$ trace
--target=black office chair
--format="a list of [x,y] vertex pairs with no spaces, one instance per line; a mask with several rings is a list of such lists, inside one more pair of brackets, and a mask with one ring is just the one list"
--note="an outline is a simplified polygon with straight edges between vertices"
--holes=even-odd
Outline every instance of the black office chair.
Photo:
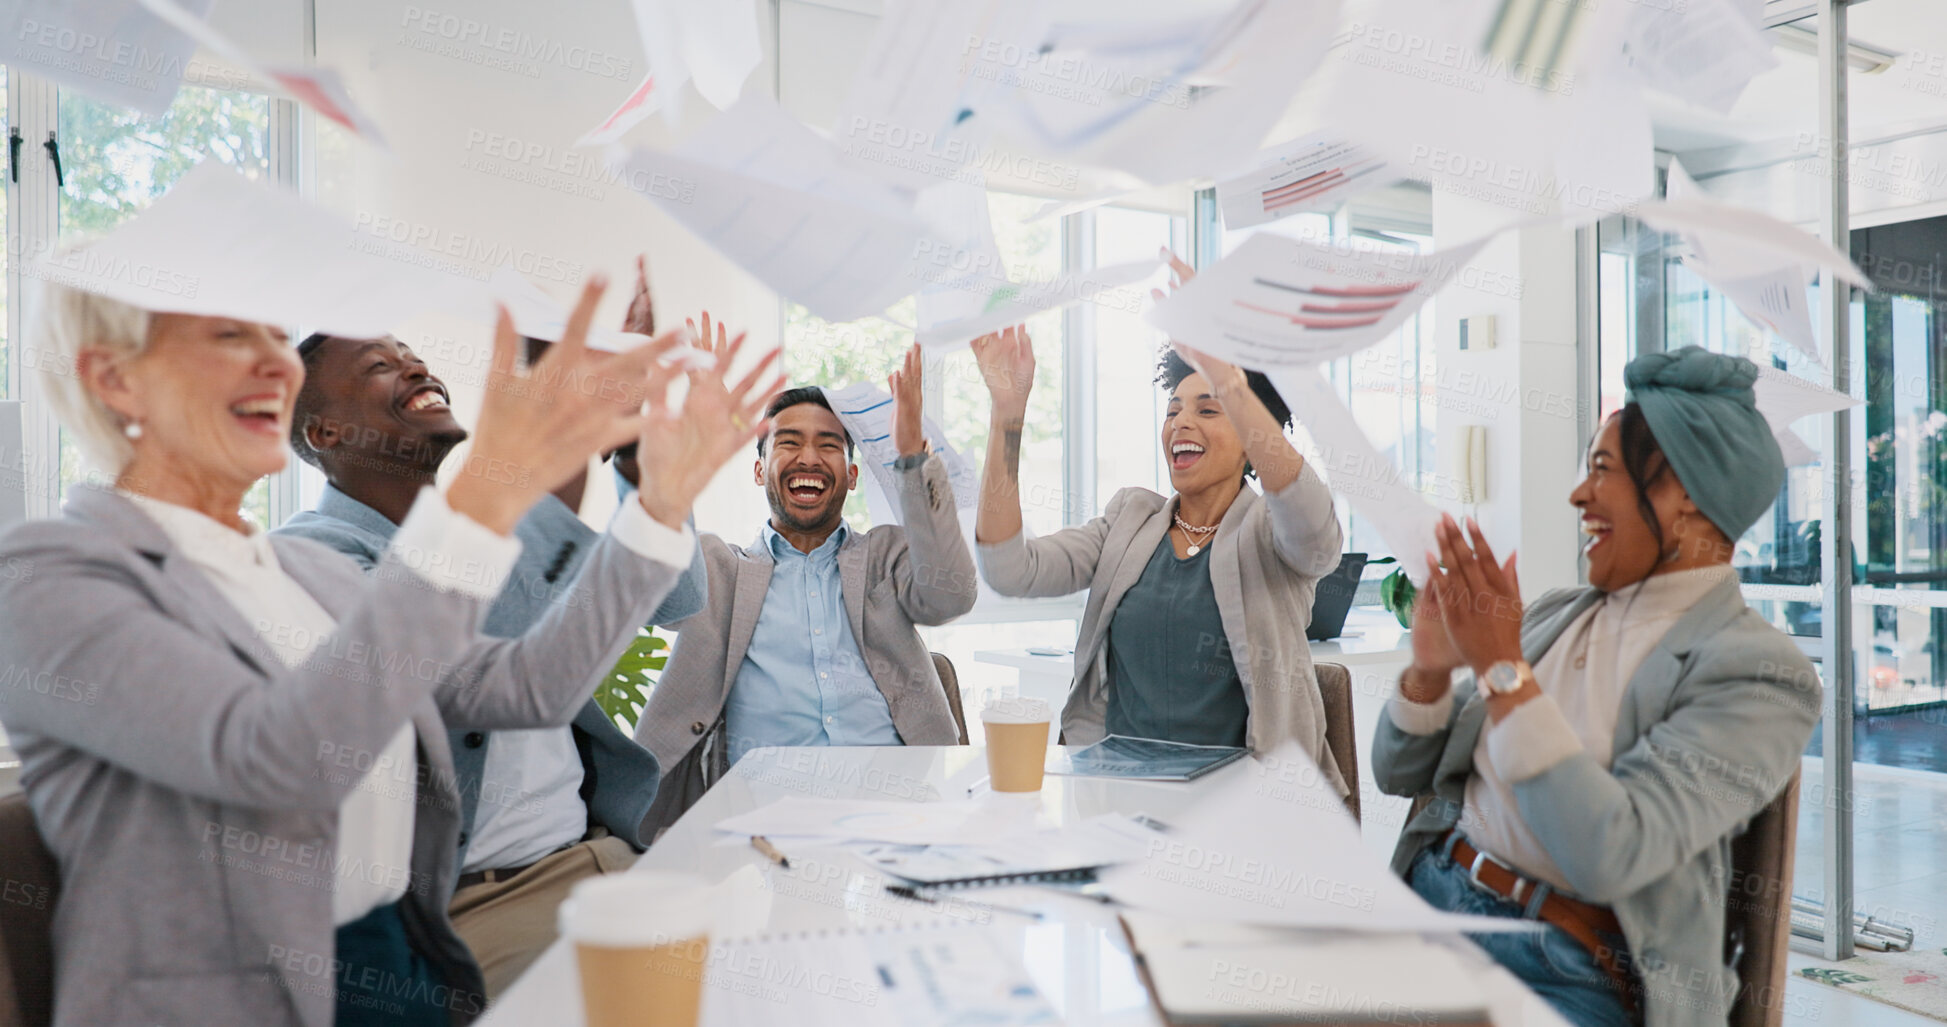
[[57,863],[42,841],[24,794],[18,792],[0,798],[0,883],[5,889],[4,903],[0,903],[0,1027],[45,1027],[52,1022],[54,964],[51,941],[53,912],[59,886]]

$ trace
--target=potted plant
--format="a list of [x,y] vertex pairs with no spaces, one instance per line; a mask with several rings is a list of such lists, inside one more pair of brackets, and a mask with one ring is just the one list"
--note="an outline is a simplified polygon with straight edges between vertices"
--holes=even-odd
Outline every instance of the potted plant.
[[653,627],[639,628],[637,637],[596,689],[595,698],[600,708],[628,732],[632,733],[648,697],[647,692],[667,664],[669,642],[655,633]]
[[[1379,584],[1379,593],[1383,607],[1393,614],[1403,628],[1411,629],[1412,624],[1412,611],[1417,594],[1417,587],[1408,577],[1403,567],[1397,567]],[[1398,563],[1394,557],[1381,557],[1368,562],[1373,564]]]

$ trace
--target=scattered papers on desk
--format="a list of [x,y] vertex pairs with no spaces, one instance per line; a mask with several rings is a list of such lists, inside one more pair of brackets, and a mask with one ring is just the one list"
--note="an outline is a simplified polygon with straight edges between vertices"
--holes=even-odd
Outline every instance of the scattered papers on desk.
[[904,1027],[921,1024],[954,1027],[1026,1027],[1059,1024],[1062,1020],[1037,989],[1025,966],[996,928],[940,923],[873,929],[811,931],[728,940],[713,947],[699,1022],[712,1027],[788,1023],[801,1027]]
[[[160,118],[171,105],[197,49],[195,40],[147,10],[136,0],[12,0],[4,31],[11,44],[6,63],[15,70],[46,76],[65,89],[115,105],[132,108],[151,118]],[[199,18],[207,16],[215,0],[185,0],[184,7]]]
[[1306,455],[1327,481],[1333,493],[1348,500],[1361,515],[1368,518],[1400,562],[1410,581],[1423,584],[1426,579],[1425,552],[1435,547],[1440,514],[1420,491],[1410,484],[1395,462],[1381,454],[1359,427],[1353,413],[1318,368],[1289,368],[1270,372],[1269,377],[1297,421],[1311,436],[1313,447]]
[[1248,755],[1249,750],[1241,747],[1200,745],[1111,734],[1098,742],[1073,752],[1058,752],[1050,756],[1045,773],[1058,775],[1183,782],[1194,780]]
[[1138,909],[1189,919],[1222,920],[1254,925],[1394,932],[1473,932],[1533,930],[1533,921],[1454,914],[1432,908],[1362,845],[1358,827],[1312,757],[1294,744],[1253,760],[1253,772],[1232,777],[1210,791],[1142,860],[1110,868],[1098,875],[1104,890],[1116,900]]
[[931,235],[927,224],[912,211],[912,198],[847,164],[829,144],[765,97],[755,93],[713,118],[677,151],[611,149],[609,162],[619,181],[661,208],[708,245],[778,292],[828,321],[845,321],[876,313],[917,290],[921,281],[914,276],[914,254]]
[[1147,319],[1171,337],[1217,357],[1256,370],[1314,366],[1370,347],[1391,333],[1479,251],[1485,239],[1425,255],[1361,245],[1331,245],[1260,232],[1151,309]]
[[1388,184],[1398,176],[1388,174],[1386,162],[1361,145],[1331,133],[1315,133],[1260,153],[1252,170],[1215,182],[1215,192],[1225,228],[1230,230],[1262,224],[1297,213],[1334,206],[1358,191]]
[[28,264],[27,275],[105,295],[149,310],[229,317],[274,324],[297,324],[358,339],[388,334],[413,315],[438,308],[484,319],[492,315],[491,299],[484,284],[368,253],[357,246],[353,225],[334,214],[266,181],[249,181],[214,159],[207,159],[148,208],[98,240]]
[[853,852],[877,870],[916,885],[928,887],[1030,883],[1086,877],[1099,868],[1140,858],[1154,840],[1164,836],[1129,817],[1118,814],[1104,814],[1064,827],[1043,829],[971,845],[873,845],[854,848]]
[[774,839],[786,837],[844,842],[868,841],[921,845],[982,843],[1035,829],[1034,809],[1010,803],[973,800],[930,802],[822,799],[790,796],[719,822],[716,829],[743,835],[761,835]]
[[[893,434],[894,399],[888,391],[864,382],[838,388],[826,387],[821,391],[858,447],[858,461],[870,471],[870,480],[865,483],[869,510],[874,524],[900,523],[900,506],[894,501],[898,494],[897,471],[892,465],[899,456]],[[922,416],[922,428],[935,453],[944,461],[957,510],[974,510],[978,501],[979,478],[969,458],[950,444],[941,425],[930,416]]]
[[358,137],[383,149],[389,149],[375,122],[353,101],[336,71],[329,68],[311,67],[274,66],[262,64],[203,20],[209,4],[204,3],[200,13],[171,0],[139,0],[149,11],[212,52],[244,69],[254,77],[274,85],[299,103]]
[[1131,911],[1120,917],[1155,1001],[1173,1023],[1486,1024],[1490,1018],[1485,993],[1454,952],[1411,934],[1380,938],[1282,930],[1219,922],[1184,920]]

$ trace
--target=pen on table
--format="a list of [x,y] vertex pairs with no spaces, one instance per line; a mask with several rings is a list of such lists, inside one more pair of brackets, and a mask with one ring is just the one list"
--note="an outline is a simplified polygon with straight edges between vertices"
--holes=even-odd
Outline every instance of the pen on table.
[[750,840],[752,846],[774,863],[783,868],[789,870],[791,865],[787,857],[764,837],[753,835]]
[[[937,897],[923,893],[911,887],[902,885],[886,885],[884,889],[887,893],[910,900],[928,904],[936,904],[940,901]],[[978,903],[994,910],[1022,916],[1038,921],[1044,919],[1043,914],[1033,910],[988,902]]]
[[968,786],[967,790],[967,794],[971,796],[979,789],[990,784],[990,776],[983,776]]

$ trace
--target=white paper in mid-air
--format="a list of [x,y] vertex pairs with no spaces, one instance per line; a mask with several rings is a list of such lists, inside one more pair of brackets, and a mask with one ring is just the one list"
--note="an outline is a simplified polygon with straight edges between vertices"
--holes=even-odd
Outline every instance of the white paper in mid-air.
[[1317,368],[1285,368],[1268,375],[1299,424],[1303,425],[1313,440],[1316,451],[1308,454],[1334,494],[1345,497],[1376,528],[1411,580],[1420,584],[1426,580],[1425,552],[1437,547],[1435,532],[1440,515],[1426,498],[1406,481],[1402,472],[1372,444],[1341,397]]
[[915,301],[917,327],[923,331],[932,326],[971,317],[982,311],[995,284],[1007,281],[1007,267],[993,231],[987,191],[979,185],[954,181],[938,181],[917,192],[914,212],[928,223],[935,235],[914,252],[919,288]]
[[702,3],[689,0],[632,0],[637,25],[649,66],[648,73],[658,81],[660,90],[673,94],[686,80],[694,83],[698,92],[715,107],[725,110],[737,101],[748,76],[763,59],[754,0],[711,0]]
[[[508,313],[517,332],[524,336],[558,343],[566,333],[570,308],[520,273],[511,264],[495,270],[488,283],[494,298]],[[648,343],[652,337],[592,323],[585,336],[586,345],[592,349],[608,351],[624,351]],[[692,345],[674,349],[666,363],[679,363],[698,368],[714,367],[714,355]]]
[[1692,268],[1734,304],[1753,323],[1773,333],[1820,366],[1824,365],[1811,318],[1804,270],[1796,266],[1746,278],[1735,279],[1709,274],[1707,268]]
[[[861,381],[840,388],[826,387],[821,390],[857,446],[857,461],[871,476],[863,485],[867,493],[868,510],[875,524],[903,523],[896,500],[898,472],[892,465],[899,455],[893,434],[893,417],[897,406],[889,391]],[[930,416],[922,417],[922,431],[936,454],[944,461],[957,510],[973,510],[978,502],[979,477],[970,459],[950,444],[941,425]]]
[[779,293],[828,321],[846,321],[878,312],[919,288],[921,281],[914,274],[914,256],[932,236],[929,226],[911,210],[912,197],[858,170],[833,150],[831,144],[781,110],[770,98],[755,93],[713,119],[678,150],[612,150],[608,159],[620,182],[660,207],[702,240]]
[[979,311],[961,319],[924,326],[917,332],[914,340],[930,349],[955,350],[979,337],[1022,322],[1038,314],[1092,301],[1131,314],[1140,313],[1148,295],[1140,286],[1164,265],[1161,257],[1068,273],[1047,280],[1015,282],[998,281],[987,283]]
[[1694,259],[1686,262],[1708,280],[1756,278],[1790,267],[1824,269],[1839,279],[1872,291],[1872,281],[1844,254],[1812,234],[1767,214],[1713,199],[1682,174],[1678,165],[1672,165],[1666,199],[1639,204],[1637,216],[1656,230],[1681,236]]
[[1260,232],[1150,310],[1147,320],[1174,339],[1249,369],[1311,367],[1359,351],[1383,339],[1442,287],[1486,243],[1483,239],[1426,255],[1374,248],[1322,244]]
[[1109,868],[1098,875],[1106,893],[1135,908],[1188,918],[1262,925],[1371,931],[1493,932],[1535,930],[1534,920],[1453,914],[1431,907],[1362,845],[1358,826],[1308,754],[1294,744],[1251,759],[1252,769],[1208,790],[1168,835],[1155,838],[1142,860]]
[[1398,177],[1387,173],[1387,163],[1361,145],[1330,132],[1315,133],[1260,152],[1250,170],[1215,182],[1218,206],[1227,229],[1236,229],[1266,223],[1295,213],[1332,207],[1358,191],[1388,184]]
[[1082,164],[1124,172],[1138,182],[1154,185],[1221,174],[1245,165],[1289,106],[1297,90],[1323,58],[1338,22],[1339,0],[1242,0],[1214,14],[1194,14],[1166,22],[1111,19],[1054,24],[1038,53],[1010,60],[1008,54],[975,54],[986,66],[977,72],[1007,85],[987,95],[992,103],[976,113],[994,119],[998,138]]
[[247,180],[215,159],[207,159],[147,209],[102,238],[29,265],[27,275],[98,293],[150,310],[227,317],[274,324],[296,324],[356,339],[386,334],[417,313],[438,309],[486,319],[493,310],[486,284],[362,251],[351,223],[281,187]]
[[1643,87],[1662,92],[1727,115],[1752,79],[1779,64],[1757,15],[1758,6],[1746,0],[1683,0],[1665,3],[1632,3],[1599,5],[1593,33],[1605,41],[1587,62],[1596,75],[1621,72]]
[[662,86],[655,71],[651,70],[614,111],[575,141],[575,147],[603,145],[617,141],[631,128],[662,108],[668,101],[670,90]]
[[[5,58],[8,67],[44,76],[73,91],[112,104],[133,108],[150,117],[160,117],[171,105],[196,49],[196,41],[143,7],[139,0],[10,0],[4,31],[11,44]],[[183,6],[200,19],[208,14],[215,0],[185,0]]]
[[1802,418],[1829,413],[1859,405],[1863,402],[1819,383],[1759,362],[1759,374],[1753,388],[1757,408],[1775,433],[1785,431]]
[[212,52],[244,69],[254,77],[276,86],[297,102],[356,136],[383,149],[389,148],[375,121],[353,101],[336,71],[328,68],[274,66],[262,64],[209,25],[198,12],[173,0],[139,0],[149,11]]

